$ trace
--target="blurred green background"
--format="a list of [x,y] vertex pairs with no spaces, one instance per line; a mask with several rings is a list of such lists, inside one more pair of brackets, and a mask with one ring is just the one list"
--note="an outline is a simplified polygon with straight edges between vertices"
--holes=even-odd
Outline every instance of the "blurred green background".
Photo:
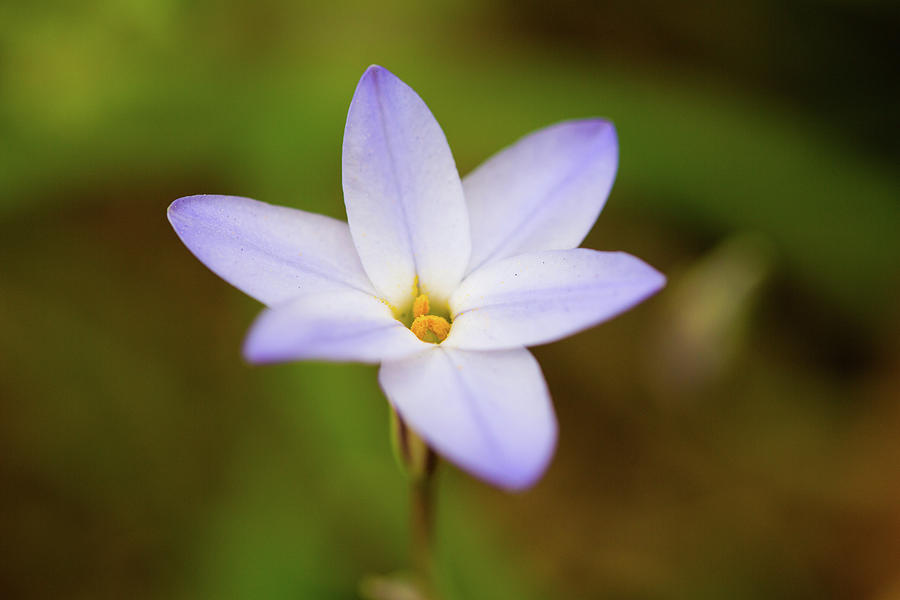
[[377,388],[374,366],[308,364],[250,368],[240,359],[241,340],[259,306],[211,274],[183,248],[165,220],[165,207],[177,197],[201,192],[242,195],[341,217],[340,148],[346,110],[358,78],[369,63],[384,64],[419,92],[442,124],[463,174],[526,132],[566,118],[603,115],[616,121],[621,145],[620,172],[608,205],[585,246],[635,253],[670,276],[665,292],[614,322],[536,351],[555,399],[561,431],[557,456],[542,483],[522,495],[503,494],[447,466],[440,471],[439,548],[441,586],[447,599],[529,599],[900,598],[900,128],[897,65],[900,10],[895,2],[768,0],[722,3],[611,0],[314,3],[150,0],[12,1],[0,7],[0,598],[355,598],[362,577],[404,566],[407,540],[405,480],[390,456],[387,406]]

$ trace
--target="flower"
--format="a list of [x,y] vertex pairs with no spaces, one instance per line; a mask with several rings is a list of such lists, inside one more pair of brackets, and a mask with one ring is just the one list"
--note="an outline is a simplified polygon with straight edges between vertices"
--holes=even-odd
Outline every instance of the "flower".
[[639,259],[626,254],[578,248],[605,203],[617,169],[618,149],[614,125],[602,119],[570,120],[536,131],[498,153],[461,181],[444,134],[423,100],[408,86],[383,67],[370,66],[362,76],[351,102],[343,140],[342,179],[348,222],[240,197],[203,195],[180,198],[170,205],[167,216],[180,238],[205,265],[234,286],[267,305],[248,333],[243,354],[254,364],[312,359],[380,363],[379,384],[400,418],[441,455],[480,478],[512,491],[530,486],[543,474],[556,446],[557,427],[549,393],[538,363],[526,347],[554,341],[614,317],[661,289],[666,278]]

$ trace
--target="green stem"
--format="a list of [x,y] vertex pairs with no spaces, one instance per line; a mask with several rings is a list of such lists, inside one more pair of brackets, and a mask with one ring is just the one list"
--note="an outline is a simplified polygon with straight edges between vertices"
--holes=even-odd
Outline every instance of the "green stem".
[[417,433],[408,427],[398,413],[391,411],[391,426],[393,446],[397,457],[407,473],[410,483],[410,562],[425,598],[435,599],[434,572],[434,557],[433,553],[435,508],[434,477],[439,457]]
[[433,552],[435,507],[434,502],[434,474],[437,463],[437,457],[433,450],[427,447],[424,468],[420,476],[412,479],[411,484],[410,528],[411,536],[411,563],[420,577],[430,597],[434,592],[434,556]]

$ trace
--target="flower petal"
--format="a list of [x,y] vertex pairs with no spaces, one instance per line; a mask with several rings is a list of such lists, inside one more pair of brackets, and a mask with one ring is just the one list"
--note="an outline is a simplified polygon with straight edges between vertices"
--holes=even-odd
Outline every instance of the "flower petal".
[[663,287],[666,278],[647,264],[632,256],[621,252],[602,252],[579,248],[525,254],[495,262],[483,267],[466,278],[452,297],[450,302],[453,318],[451,330],[443,345],[469,349],[489,350],[541,344],[559,339],[602,322],[634,306]]
[[500,487],[516,490],[530,486],[542,475],[552,456],[556,439],[556,422],[546,384],[537,361],[523,348],[500,352],[472,352],[436,346],[406,359],[382,363],[378,379],[386,395],[404,421],[439,453],[464,469]]
[[319,360],[376,363],[384,359],[395,359],[421,351],[428,346],[394,318],[388,306],[376,297],[356,291],[308,295],[293,300],[283,305],[265,310],[252,326],[244,345],[244,354],[248,361],[255,363],[268,363],[301,360]]
[[200,195],[181,198],[173,202],[168,209],[168,217],[177,234],[198,259],[218,275],[245,293],[268,305],[272,305],[303,294],[339,290],[355,289],[369,293],[375,293],[361,266],[346,224],[331,218],[294,209],[272,205],[246,198],[214,195]]
[[521,253],[577,247],[590,230],[606,201],[614,180],[618,161],[618,144],[614,126],[606,120],[591,119],[559,123],[532,133],[489,159],[463,179],[471,226],[472,249],[468,273],[487,263]]
[[445,302],[464,274],[470,251],[468,218],[461,183],[445,136],[426,105],[412,89],[383,67],[371,66],[362,76],[350,106],[343,142],[343,187],[349,225],[364,268],[380,295],[399,308],[403,308],[414,299],[416,282],[420,293],[428,294],[434,301]]

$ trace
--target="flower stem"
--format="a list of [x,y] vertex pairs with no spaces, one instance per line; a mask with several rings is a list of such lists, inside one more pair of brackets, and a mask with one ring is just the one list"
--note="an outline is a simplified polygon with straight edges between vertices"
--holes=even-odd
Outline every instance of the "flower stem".
[[409,477],[410,493],[410,561],[422,598],[435,599],[433,546],[434,540],[435,499],[434,486],[438,457],[428,444],[409,427],[396,411],[391,410],[391,427],[393,448],[400,463]]
[[434,591],[434,556],[433,552],[435,508],[434,481],[434,475],[438,461],[437,456],[431,448],[427,448],[424,467],[423,471],[420,476],[411,480],[410,526],[411,540],[411,562],[416,572],[420,576],[425,590],[429,597],[433,597]]

